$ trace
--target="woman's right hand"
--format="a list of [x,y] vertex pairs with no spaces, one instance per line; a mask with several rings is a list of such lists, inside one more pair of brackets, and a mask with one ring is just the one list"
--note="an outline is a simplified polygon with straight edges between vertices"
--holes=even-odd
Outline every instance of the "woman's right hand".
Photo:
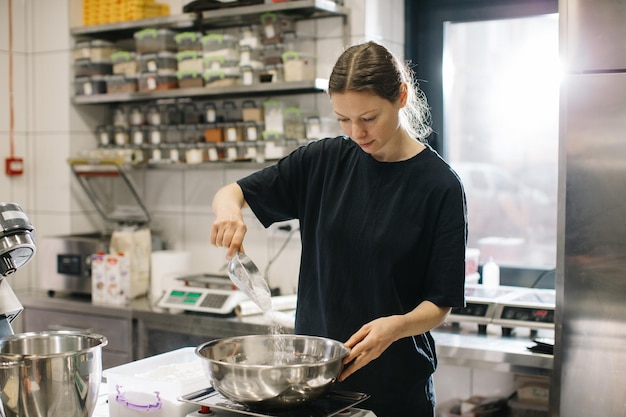
[[243,251],[243,240],[247,231],[247,227],[243,219],[242,208],[245,203],[241,189],[237,184],[231,184],[224,187],[217,192],[213,201],[213,207],[216,217],[211,229],[210,240],[211,244],[218,247],[223,247],[227,248],[226,258],[229,259],[238,251]]

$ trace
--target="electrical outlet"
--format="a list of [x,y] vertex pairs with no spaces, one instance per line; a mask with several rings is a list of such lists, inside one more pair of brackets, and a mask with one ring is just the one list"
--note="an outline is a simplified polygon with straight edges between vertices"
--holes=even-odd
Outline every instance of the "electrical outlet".
[[5,160],[5,172],[7,176],[18,176],[23,174],[23,158],[17,157],[7,157]]

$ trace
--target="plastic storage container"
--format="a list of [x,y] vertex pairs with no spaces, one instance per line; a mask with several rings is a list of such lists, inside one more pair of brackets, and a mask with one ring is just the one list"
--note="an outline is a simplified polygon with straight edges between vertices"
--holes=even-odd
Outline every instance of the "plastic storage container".
[[205,87],[213,87],[230,86],[237,85],[239,81],[240,77],[240,72],[238,67],[231,67],[233,68],[213,69],[205,70],[203,75],[205,82]]
[[204,65],[204,69],[218,69],[236,67],[239,65],[240,60],[240,56],[239,52],[235,49],[225,49],[220,51],[210,52],[205,52],[203,59]]
[[82,41],[77,43],[73,51],[73,57],[75,60],[85,58],[97,61],[110,61],[112,53],[114,52],[114,45],[110,42],[96,39],[91,41]]
[[84,77],[100,75],[107,75],[112,73],[112,66],[111,62],[99,61],[95,61],[88,58],[78,59],[79,60],[74,61],[74,73],[75,77]]
[[203,48],[203,52],[215,53],[219,51],[235,49],[236,50],[238,46],[238,38],[233,35],[222,33],[211,33],[202,37],[201,41]]
[[276,43],[281,43],[283,39],[283,33],[294,31],[294,21],[290,18],[272,12],[262,13],[260,17],[261,31],[261,40],[263,44]]
[[136,56],[135,52],[125,51],[115,51],[111,56],[112,66],[113,66],[112,70],[113,74],[133,75],[138,74],[139,70],[139,65]]
[[142,73],[139,78],[139,92],[145,92],[163,90],[178,88],[178,83],[176,73],[169,74],[147,73]]
[[79,77],[74,80],[75,91],[75,95],[79,96],[83,95],[87,96],[107,93],[107,84],[105,78],[102,76],[95,76],[91,77]]
[[177,52],[177,46],[175,40],[175,34],[172,30],[164,28],[160,29],[152,28],[147,28],[134,33],[134,37],[136,46],[136,51],[141,54],[150,53],[155,53],[163,51]]
[[204,80],[203,75],[201,71],[199,72],[195,70],[180,70],[177,72],[178,84],[179,88],[189,88],[204,87]]
[[290,82],[291,81],[296,81],[313,80],[316,76],[316,59],[312,56],[306,56],[296,51],[285,51],[282,55],[284,74],[284,81]]
[[191,51],[189,50],[198,51],[202,51],[202,45],[201,41],[202,35],[198,32],[183,32],[177,34],[174,36],[175,42],[177,46],[178,51]]
[[198,409],[198,406],[176,400],[180,396],[206,388],[211,384],[205,375],[200,360],[195,353],[195,347],[187,347],[132,362],[127,364],[104,370],[102,375],[107,379],[109,412],[109,417],[133,417],[147,415],[153,417],[182,417]]
[[107,94],[121,93],[125,93],[136,92],[138,89],[138,75],[131,75],[127,76],[122,74],[116,74],[114,75],[109,75],[105,77],[107,86]]
[[161,52],[140,55],[139,62],[140,71],[143,72],[170,73],[174,73],[178,69],[177,65],[177,55],[171,52],[165,51]]
[[204,70],[203,56],[201,52],[192,50],[178,52],[176,55],[177,62],[177,66],[178,70],[183,71],[196,71],[200,73]]

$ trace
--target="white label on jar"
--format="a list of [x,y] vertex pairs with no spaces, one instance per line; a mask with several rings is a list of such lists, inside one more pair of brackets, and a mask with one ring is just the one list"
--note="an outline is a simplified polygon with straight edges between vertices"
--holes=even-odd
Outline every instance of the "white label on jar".
[[85,48],[81,48],[81,51],[83,58],[90,58],[90,48],[88,47],[83,47]]
[[217,149],[213,148],[210,148],[208,151],[208,157],[210,161],[214,161],[218,160],[218,156]]
[[156,61],[152,60],[151,60],[147,62],[147,67],[149,72],[156,72],[158,68],[157,65]]
[[243,78],[242,76],[243,84],[245,85],[249,85],[253,84],[254,81],[253,76],[253,71],[251,70],[245,70],[243,73]]
[[91,82],[87,82],[83,84],[83,89],[84,95],[91,95],[93,94],[93,90]]
[[237,129],[234,127],[230,127],[226,129],[226,133],[227,141],[233,142],[237,141]]
[[216,113],[215,109],[211,108],[206,110],[206,120],[208,123],[212,123],[215,122],[216,118]]
[[134,125],[141,125],[143,120],[142,115],[139,111],[135,111],[131,113],[131,124]]
[[133,143],[137,145],[142,144],[143,142],[143,132],[139,130],[138,130],[134,132],[133,137]]
[[249,50],[245,50],[240,53],[240,65],[245,64],[249,64],[250,62],[251,55]]
[[227,158],[230,159],[236,159],[237,157],[237,148],[235,147],[229,147],[227,150]]
[[115,143],[118,145],[125,145],[127,141],[126,134],[123,132],[116,132],[115,135]]
[[150,124],[153,125],[160,125],[161,123],[160,113],[156,112],[152,113],[151,112],[149,119],[150,117]]
[[170,152],[170,159],[174,161],[178,161],[179,159],[179,153],[178,149],[171,149]]
[[257,148],[254,146],[248,146],[246,152],[246,157],[248,158],[255,159],[257,155]]
[[251,141],[253,141],[257,140],[257,130],[255,126],[248,126],[247,129],[247,139]]
[[147,87],[149,90],[153,90],[156,89],[157,85],[157,82],[156,77],[152,77],[152,76],[147,78]]
[[151,133],[151,137],[150,139],[152,144],[159,144],[161,141],[160,131],[158,130],[153,130]]
[[272,39],[276,37],[276,34],[274,26],[272,23],[264,25],[264,32],[267,39]]
[[109,137],[108,133],[104,132],[103,131],[100,135],[100,143],[103,145],[108,145],[109,143]]
[[186,162],[189,164],[196,164],[202,162],[202,151],[198,149],[191,149],[186,151]]
[[152,150],[152,159],[156,161],[159,161],[161,158],[161,150],[157,148]]

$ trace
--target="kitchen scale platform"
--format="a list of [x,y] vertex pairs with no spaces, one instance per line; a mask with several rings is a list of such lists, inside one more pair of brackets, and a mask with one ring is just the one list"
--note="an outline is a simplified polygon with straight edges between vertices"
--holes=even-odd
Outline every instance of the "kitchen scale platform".
[[201,274],[197,275],[187,276],[176,278],[181,282],[169,288],[157,303],[157,307],[188,311],[222,315],[228,315],[233,313],[237,306],[248,298],[245,294],[234,287],[228,277],[208,274]]
[[[330,417],[341,413],[342,416],[374,416],[372,412],[367,413],[361,410],[355,410],[355,413],[350,413],[346,414],[346,410],[352,409],[356,405],[369,398],[368,394],[354,392],[336,391],[332,391],[302,406],[284,410],[273,410],[269,411],[252,409],[244,405],[233,402],[224,397],[213,388],[209,388],[182,396],[177,400],[190,403],[212,410],[220,410],[228,413],[223,415],[230,416],[244,415],[262,417]],[[215,416],[222,416],[218,411]]]

